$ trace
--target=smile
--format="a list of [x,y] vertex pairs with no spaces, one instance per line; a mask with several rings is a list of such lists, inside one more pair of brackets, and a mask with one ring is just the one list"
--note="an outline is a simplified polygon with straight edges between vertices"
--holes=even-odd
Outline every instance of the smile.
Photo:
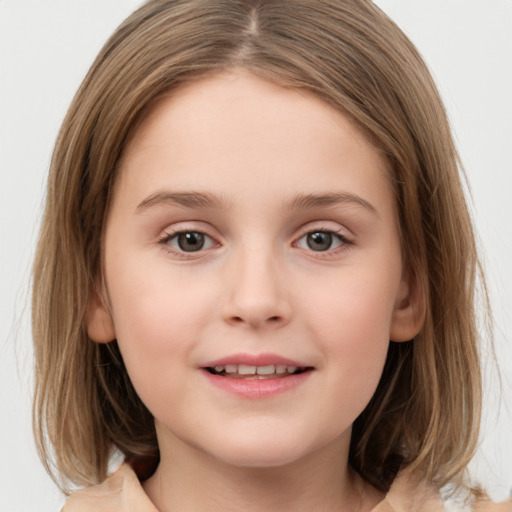
[[268,398],[285,393],[306,383],[315,371],[315,367],[274,354],[251,355],[247,354],[234,354],[230,356],[203,364],[200,368],[210,384],[223,392],[246,399],[261,399]]
[[242,364],[238,365],[234,364],[228,364],[206,368],[211,374],[232,378],[251,380],[259,379],[257,380],[281,378],[296,374],[302,373],[308,369],[290,365],[271,365],[259,366]]

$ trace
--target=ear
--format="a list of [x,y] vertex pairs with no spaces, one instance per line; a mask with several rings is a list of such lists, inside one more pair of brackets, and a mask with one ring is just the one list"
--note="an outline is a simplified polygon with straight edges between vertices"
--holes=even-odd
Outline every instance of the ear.
[[393,312],[390,333],[390,341],[401,342],[412,340],[420,331],[424,323],[426,312],[425,293],[422,285],[419,284],[419,280],[411,273],[407,273],[410,274],[403,277],[399,287]]
[[93,290],[90,295],[86,317],[86,325],[89,338],[93,341],[99,343],[107,343],[113,341],[116,337],[114,323],[109,309],[104,299],[98,290]]

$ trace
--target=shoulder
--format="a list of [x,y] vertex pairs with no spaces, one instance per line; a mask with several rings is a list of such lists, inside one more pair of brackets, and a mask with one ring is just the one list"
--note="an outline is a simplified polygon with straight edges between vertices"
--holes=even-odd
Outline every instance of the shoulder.
[[507,500],[506,502],[496,503],[488,499],[481,499],[483,500],[478,500],[474,507],[474,512],[512,512],[512,500]]
[[402,470],[398,474],[385,498],[372,512],[444,512],[445,510],[443,502],[439,494],[432,486],[418,478],[406,470]]
[[72,494],[66,502],[61,512],[158,512],[145,493],[136,475],[129,465],[123,464],[119,469],[101,484],[83,489]]
[[[61,512],[137,512],[159,512],[145,493],[136,475],[129,465],[123,464],[117,471],[101,484],[78,491],[70,496]],[[384,500],[374,508],[371,512],[453,512],[497,512],[512,512],[512,502],[494,503],[489,500],[480,500],[472,506],[456,510],[445,508],[439,494],[427,483],[416,478],[404,470],[398,475]]]
[[439,493],[433,486],[426,482],[405,471],[401,471],[397,476],[384,500],[371,512],[478,512],[512,512],[512,501],[499,503],[495,503],[487,499],[479,499],[475,503],[466,505],[461,508],[451,508],[444,503]]
[[512,512],[512,501],[508,500],[504,502],[496,503],[487,498],[482,499],[478,499],[472,503],[467,503],[463,505],[457,506],[450,506],[446,505],[445,512]]

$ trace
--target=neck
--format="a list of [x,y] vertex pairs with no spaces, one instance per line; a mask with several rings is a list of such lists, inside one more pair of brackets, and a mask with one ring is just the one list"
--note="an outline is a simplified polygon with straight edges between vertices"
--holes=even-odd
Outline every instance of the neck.
[[312,510],[326,512],[368,512],[384,497],[363,481],[348,465],[348,440],[337,440],[302,459],[277,467],[247,467],[233,466],[179,441],[159,438],[161,461],[154,475],[143,484],[145,491],[161,512],[171,512],[187,510],[215,512],[245,511],[254,512],[277,510],[284,512],[308,512]]

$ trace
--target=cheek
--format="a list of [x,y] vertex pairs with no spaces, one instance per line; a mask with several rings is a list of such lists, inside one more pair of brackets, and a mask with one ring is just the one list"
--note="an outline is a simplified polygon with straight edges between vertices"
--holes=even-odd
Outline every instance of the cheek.
[[184,338],[193,338],[208,316],[212,301],[208,294],[209,288],[198,284],[201,280],[189,278],[186,272],[172,269],[164,263],[156,264],[152,261],[129,261],[124,265],[113,268],[109,275],[109,296],[113,305],[113,315],[118,341],[134,340],[129,344],[144,345],[146,351],[178,347],[183,334],[190,334]]
[[398,273],[392,276],[375,271],[359,272],[352,268],[348,274],[339,279],[331,279],[322,292],[318,291],[308,294],[309,320],[308,326],[323,353],[328,374],[329,384],[326,388],[332,390],[333,399],[342,396],[344,402],[352,411],[353,420],[362,411],[375,391],[381,376],[389,345],[389,335],[397,285],[399,281]]
[[326,277],[321,286],[309,287],[303,301],[304,309],[311,312],[307,315],[315,324],[316,328],[323,330],[329,339],[350,340],[356,345],[361,347],[389,340],[390,327],[398,288],[400,283],[399,270],[392,272],[382,272],[377,268],[347,268],[345,272],[334,273]]
[[[117,339],[128,373],[136,390],[148,407],[162,399],[158,389],[178,388],[173,385],[191,363],[190,356],[200,339],[205,323],[211,315],[211,306],[214,302],[208,297],[205,289],[200,290],[191,285],[191,281],[179,275],[171,275],[168,269],[152,267],[136,270],[135,264],[117,268],[110,273],[109,294],[113,308],[113,316]],[[165,401],[169,401],[169,396],[165,396]]]

